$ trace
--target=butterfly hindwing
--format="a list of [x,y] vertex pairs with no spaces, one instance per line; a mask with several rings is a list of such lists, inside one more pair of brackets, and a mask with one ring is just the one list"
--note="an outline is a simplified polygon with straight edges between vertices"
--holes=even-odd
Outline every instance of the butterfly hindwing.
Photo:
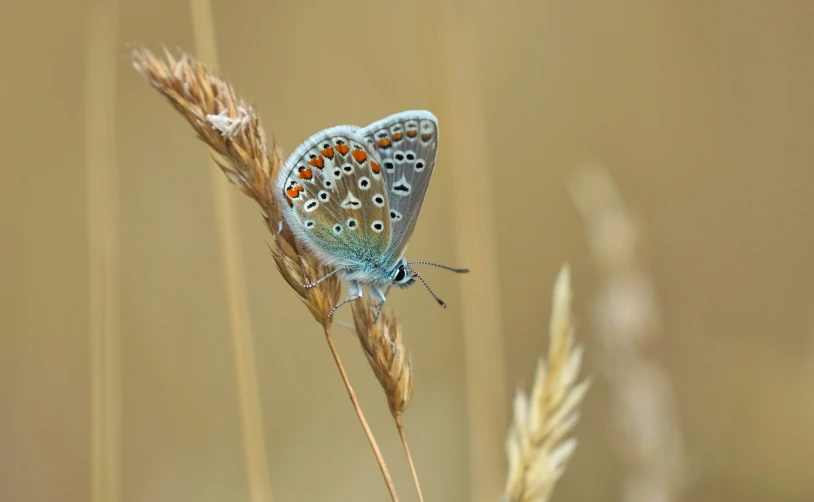
[[435,165],[438,145],[438,123],[436,117],[428,111],[414,110],[397,113],[385,118],[357,131],[356,134],[364,139],[366,145],[375,151],[381,162],[381,166],[388,186],[389,213],[392,229],[392,235],[387,252],[391,260],[396,261],[403,254],[417,221]]
[[391,237],[391,227],[387,212],[388,200],[384,173],[375,155],[357,134],[355,126],[337,126],[313,135],[290,156],[277,179],[275,189],[284,197],[286,220],[296,235],[328,263],[339,265],[362,261],[381,256],[387,251]]

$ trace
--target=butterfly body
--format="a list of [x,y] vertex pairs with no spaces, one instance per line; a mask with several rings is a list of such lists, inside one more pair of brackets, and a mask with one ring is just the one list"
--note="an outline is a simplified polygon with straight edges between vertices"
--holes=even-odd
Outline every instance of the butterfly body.
[[414,110],[394,114],[363,128],[350,125],[335,126],[312,135],[291,154],[277,176],[274,189],[283,200],[283,213],[286,222],[300,242],[348,284],[349,296],[342,304],[361,297],[364,285],[383,303],[386,295],[380,288],[392,285],[407,287],[418,277],[404,258],[404,252],[414,229],[434,168],[438,144],[438,125],[436,117],[428,111]]

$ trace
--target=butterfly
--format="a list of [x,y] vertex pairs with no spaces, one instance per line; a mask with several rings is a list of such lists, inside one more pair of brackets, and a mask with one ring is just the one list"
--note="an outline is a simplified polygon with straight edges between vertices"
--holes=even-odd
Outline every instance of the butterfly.
[[442,308],[446,305],[410,265],[427,264],[463,274],[469,271],[422,261],[409,262],[403,256],[414,229],[435,167],[438,144],[438,120],[430,111],[412,110],[391,115],[362,128],[350,125],[334,126],[312,135],[290,155],[275,179],[274,191],[283,199],[283,214],[296,239],[333,271],[313,283],[302,286],[309,288],[336,274],[346,283],[349,295],[329,312],[329,317],[342,305],[360,299],[366,286],[379,302],[376,319],[381,311],[391,286],[406,288],[419,279]]

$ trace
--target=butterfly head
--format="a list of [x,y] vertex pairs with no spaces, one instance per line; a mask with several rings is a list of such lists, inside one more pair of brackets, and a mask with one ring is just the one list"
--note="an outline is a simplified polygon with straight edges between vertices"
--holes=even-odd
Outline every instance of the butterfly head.
[[401,259],[392,270],[390,275],[392,284],[400,288],[406,288],[412,285],[415,281],[414,272],[410,269],[408,264],[405,259]]

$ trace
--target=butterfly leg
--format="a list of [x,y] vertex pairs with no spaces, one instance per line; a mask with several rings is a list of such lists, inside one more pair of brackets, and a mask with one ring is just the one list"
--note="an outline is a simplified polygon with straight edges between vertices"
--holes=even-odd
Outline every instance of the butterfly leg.
[[377,308],[375,317],[374,322],[377,322],[382,310],[388,294],[392,285],[388,285],[387,289],[383,292],[377,287],[373,288],[373,292],[376,297],[381,300]]
[[324,281],[342,270],[344,270],[344,267],[340,267],[331,272],[314,282],[310,284],[304,284],[301,286],[305,289],[309,289],[318,285]]
[[349,285],[348,290],[348,297],[330,310],[327,316],[331,317],[334,312],[340,307],[347,303],[360,299],[362,296],[362,289],[360,284],[356,281],[352,281]]

